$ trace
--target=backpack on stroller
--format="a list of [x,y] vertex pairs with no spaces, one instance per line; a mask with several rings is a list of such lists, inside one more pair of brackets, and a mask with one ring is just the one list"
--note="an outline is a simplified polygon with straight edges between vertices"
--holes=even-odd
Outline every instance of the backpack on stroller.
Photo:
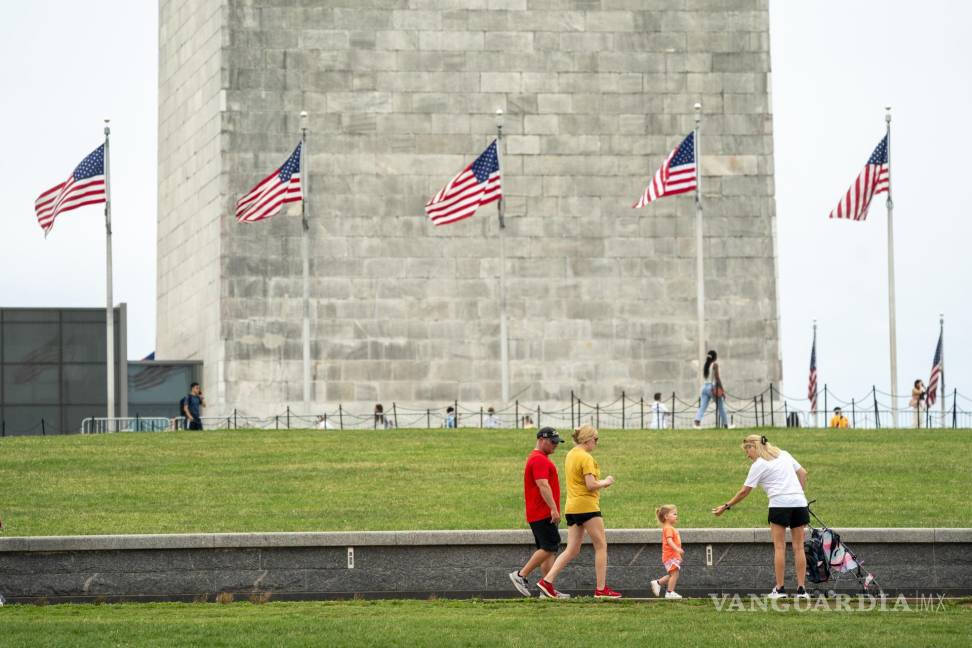
[[810,533],[805,537],[804,546],[807,564],[807,582],[823,586],[826,582],[836,584],[842,579],[854,578],[865,594],[879,594],[881,590],[873,575],[862,570],[862,562],[851,549],[850,547],[843,543],[839,534],[826,526],[820,518],[808,506],[816,501],[812,500],[807,504],[810,514],[820,525],[819,529],[810,524]]

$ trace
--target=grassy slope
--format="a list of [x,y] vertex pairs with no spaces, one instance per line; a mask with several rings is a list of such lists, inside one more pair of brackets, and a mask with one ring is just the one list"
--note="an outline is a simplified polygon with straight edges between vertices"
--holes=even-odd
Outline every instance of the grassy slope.
[[593,603],[589,600],[564,603],[535,600],[493,602],[471,601],[394,601],[376,602],[236,604],[141,604],[93,606],[8,606],[0,610],[4,646],[76,646],[237,646],[243,637],[249,646],[307,645],[320,646],[439,646],[634,645],[783,646],[782,636],[800,643],[835,646],[967,646],[972,613],[968,602],[948,604],[944,610],[917,612],[717,612],[710,601],[667,603]]
[[[392,430],[379,432],[259,431],[0,438],[0,513],[6,526],[5,535],[258,531],[522,528],[522,464],[534,441],[525,431]],[[972,435],[967,431],[770,430],[770,439],[793,453],[810,470],[809,496],[819,498],[818,513],[833,526],[972,526],[972,476],[966,461],[972,454]],[[709,515],[709,508],[728,499],[742,483],[749,465],[738,444],[746,431],[603,431],[597,457],[603,469],[619,481],[601,497],[608,527],[652,527],[654,505],[671,502],[679,505],[682,527],[764,527],[766,499],[760,490],[722,519]],[[560,469],[569,442],[553,457]]]

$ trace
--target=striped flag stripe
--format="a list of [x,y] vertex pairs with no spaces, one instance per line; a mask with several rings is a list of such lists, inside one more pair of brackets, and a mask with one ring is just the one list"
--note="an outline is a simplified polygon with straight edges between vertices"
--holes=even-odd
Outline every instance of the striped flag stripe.
[[104,180],[102,179],[94,182],[78,183],[65,183],[66,189],[59,194],[54,196],[42,203],[35,203],[35,210],[39,217],[47,217],[53,214],[71,210],[85,204],[92,204],[89,200],[98,199],[94,202],[104,202]]
[[427,212],[433,220],[453,214],[459,211],[467,211],[471,209],[474,213],[478,206],[499,199],[501,190],[498,173],[495,178],[491,177],[487,184],[486,188],[472,187],[477,184],[474,178],[472,183],[467,183],[467,190],[452,193],[440,203],[433,207],[428,208]]
[[468,198],[458,205],[455,205],[453,209],[434,214],[430,214],[430,218],[435,225],[441,225],[455,222],[474,215],[480,206],[494,202],[502,198],[499,186],[488,192],[483,191],[482,196],[475,196]]
[[[251,201],[249,205],[236,211],[237,218],[244,220],[261,220],[267,212],[272,210],[277,205],[278,201],[286,203],[299,201],[301,197],[301,190],[299,184],[299,179],[294,176],[288,185],[276,185],[270,188],[255,201]],[[281,194],[287,194],[281,199]]]

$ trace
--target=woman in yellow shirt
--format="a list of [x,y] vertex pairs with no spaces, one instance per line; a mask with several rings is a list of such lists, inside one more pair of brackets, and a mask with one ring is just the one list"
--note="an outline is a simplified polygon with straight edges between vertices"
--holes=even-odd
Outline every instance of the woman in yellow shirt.
[[585,530],[591,540],[595,553],[596,588],[594,594],[595,598],[621,598],[621,594],[606,586],[607,558],[607,545],[603,520],[599,505],[600,490],[612,486],[615,480],[612,475],[601,480],[599,465],[591,454],[597,447],[599,436],[598,430],[588,424],[576,429],[572,435],[576,446],[566,456],[564,473],[567,485],[567,499],[565,514],[568,527],[568,538],[567,547],[544,577],[537,583],[542,595],[551,598],[570,598],[555,589],[553,583],[560,571],[580,553]]

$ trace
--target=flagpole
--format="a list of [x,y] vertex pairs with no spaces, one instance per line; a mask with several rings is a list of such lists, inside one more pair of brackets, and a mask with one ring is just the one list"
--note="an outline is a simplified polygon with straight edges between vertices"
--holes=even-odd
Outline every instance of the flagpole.
[[[509,400],[509,360],[508,337],[506,282],[505,229],[505,198],[501,195],[498,204],[500,263],[499,273],[500,311],[500,342],[501,364],[501,398],[505,405]],[[499,107],[496,111],[497,141],[497,157],[502,179],[502,167],[501,163],[503,116],[503,109]]]
[[945,399],[945,365],[944,360],[945,356],[944,349],[944,315],[940,313],[940,334],[941,346],[940,369],[940,383],[941,387],[939,391],[940,399],[941,423],[941,428],[945,427],[946,408]]
[[694,155],[696,166],[696,238],[697,264],[697,311],[698,343],[697,357],[699,361],[700,376],[702,375],[705,355],[706,356],[704,331],[705,327],[704,278],[703,247],[703,210],[701,194],[702,190],[702,180],[699,139],[702,103],[694,103],[695,112],[694,147]]
[[302,321],[303,401],[305,413],[310,413],[311,389],[310,346],[310,324],[309,273],[309,227],[307,211],[307,205],[309,194],[309,178],[307,172],[307,129],[306,125],[308,113],[302,110],[300,114],[301,130],[300,178],[302,196],[301,205],[302,227],[301,249],[302,255],[303,287]]
[[886,106],[886,114],[888,174],[887,209],[888,235],[887,239],[888,245],[889,312],[890,361],[891,377],[891,403],[893,425],[898,426],[897,407],[897,385],[896,321],[894,266],[893,223],[893,207],[891,177],[891,146],[890,129],[891,119],[890,106]]
[[[105,137],[104,152],[105,194],[106,259],[106,344],[107,382],[106,386],[107,394],[107,419],[115,418],[115,370],[113,292],[111,211],[109,147],[110,119],[105,119],[104,133]],[[106,423],[106,429],[111,432],[111,423],[109,419]]]

